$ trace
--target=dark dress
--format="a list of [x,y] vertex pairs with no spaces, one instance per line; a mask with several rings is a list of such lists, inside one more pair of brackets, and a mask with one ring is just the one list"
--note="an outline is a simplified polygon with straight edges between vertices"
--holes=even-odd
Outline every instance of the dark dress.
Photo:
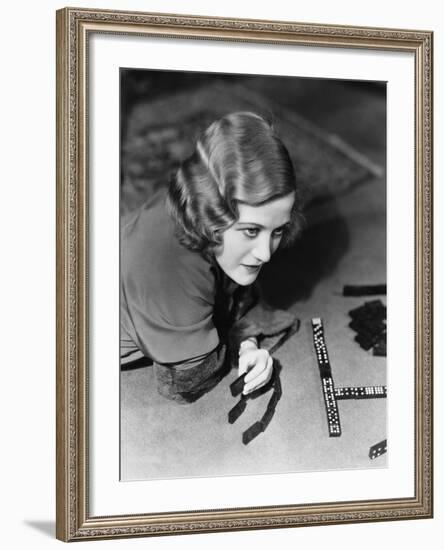
[[218,370],[223,360],[221,353],[226,340],[233,303],[233,295],[238,285],[226,276],[217,264],[207,259],[198,252],[191,251],[180,244],[175,234],[175,225],[165,209],[166,194],[163,190],[154,196],[126,220],[121,229],[121,259],[120,352],[122,365],[144,357],[151,358],[156,365],[187,369],[191,375],[190,368],[198,366],[201,374],[207,367],[201,362],[213,352],[216,362],[211,366],[210,371]]

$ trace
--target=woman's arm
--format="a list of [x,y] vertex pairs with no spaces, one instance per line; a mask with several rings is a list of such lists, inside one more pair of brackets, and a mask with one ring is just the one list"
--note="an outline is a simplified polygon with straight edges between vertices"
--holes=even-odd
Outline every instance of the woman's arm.
[[226,347],[221,345],[208,354],[199,356],[177,363],[154,363],[154,370],[156,375],[158,391],[163,396],[181,403],[193,402],[202,395],[213,388],[226,373],[229,366],[225,360],[226,354]]

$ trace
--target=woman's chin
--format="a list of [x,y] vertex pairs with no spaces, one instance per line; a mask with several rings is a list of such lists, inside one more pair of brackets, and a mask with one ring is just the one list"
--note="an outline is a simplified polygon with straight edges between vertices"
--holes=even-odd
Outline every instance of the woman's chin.
[[247,271],[242,265],[236,272],[230,273],[226,273],[233,281],[242,286],[247,286],[253,283],[257,278],[260,271],[260,268],[253,272]]

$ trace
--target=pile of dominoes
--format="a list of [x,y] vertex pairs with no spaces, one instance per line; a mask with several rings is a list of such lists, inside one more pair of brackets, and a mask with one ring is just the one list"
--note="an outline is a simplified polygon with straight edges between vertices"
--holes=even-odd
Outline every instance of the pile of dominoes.
[[357,334],[354,339],[364,350],[368,350],[372,349],[374,356],[386,356],[386,307],[379,299],[366,302],[361,306],[350,311],[349,314],[352,319],[349,325]]

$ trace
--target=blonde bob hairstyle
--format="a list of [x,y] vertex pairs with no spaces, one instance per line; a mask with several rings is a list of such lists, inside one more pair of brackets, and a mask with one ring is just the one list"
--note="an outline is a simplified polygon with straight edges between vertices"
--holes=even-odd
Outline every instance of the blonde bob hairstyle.
[[168,212],[176,223],[178,240],[188,249],[202,252],[206,257],[211,257],[215,248],[221,244],[223,232],[238,220],[238,204],[243,203],[253,206],[261,205],[294,192],[296,196],[289,225],[281,242],[281,246],[288,246],[299,232],[302,224],[301,203],[293,167],[288,151],[269,123],[263,117],[251,112],[236,112],[227,115],[212,123],[198,139],[193,154],[184,161],[170,182],[167,198]]

